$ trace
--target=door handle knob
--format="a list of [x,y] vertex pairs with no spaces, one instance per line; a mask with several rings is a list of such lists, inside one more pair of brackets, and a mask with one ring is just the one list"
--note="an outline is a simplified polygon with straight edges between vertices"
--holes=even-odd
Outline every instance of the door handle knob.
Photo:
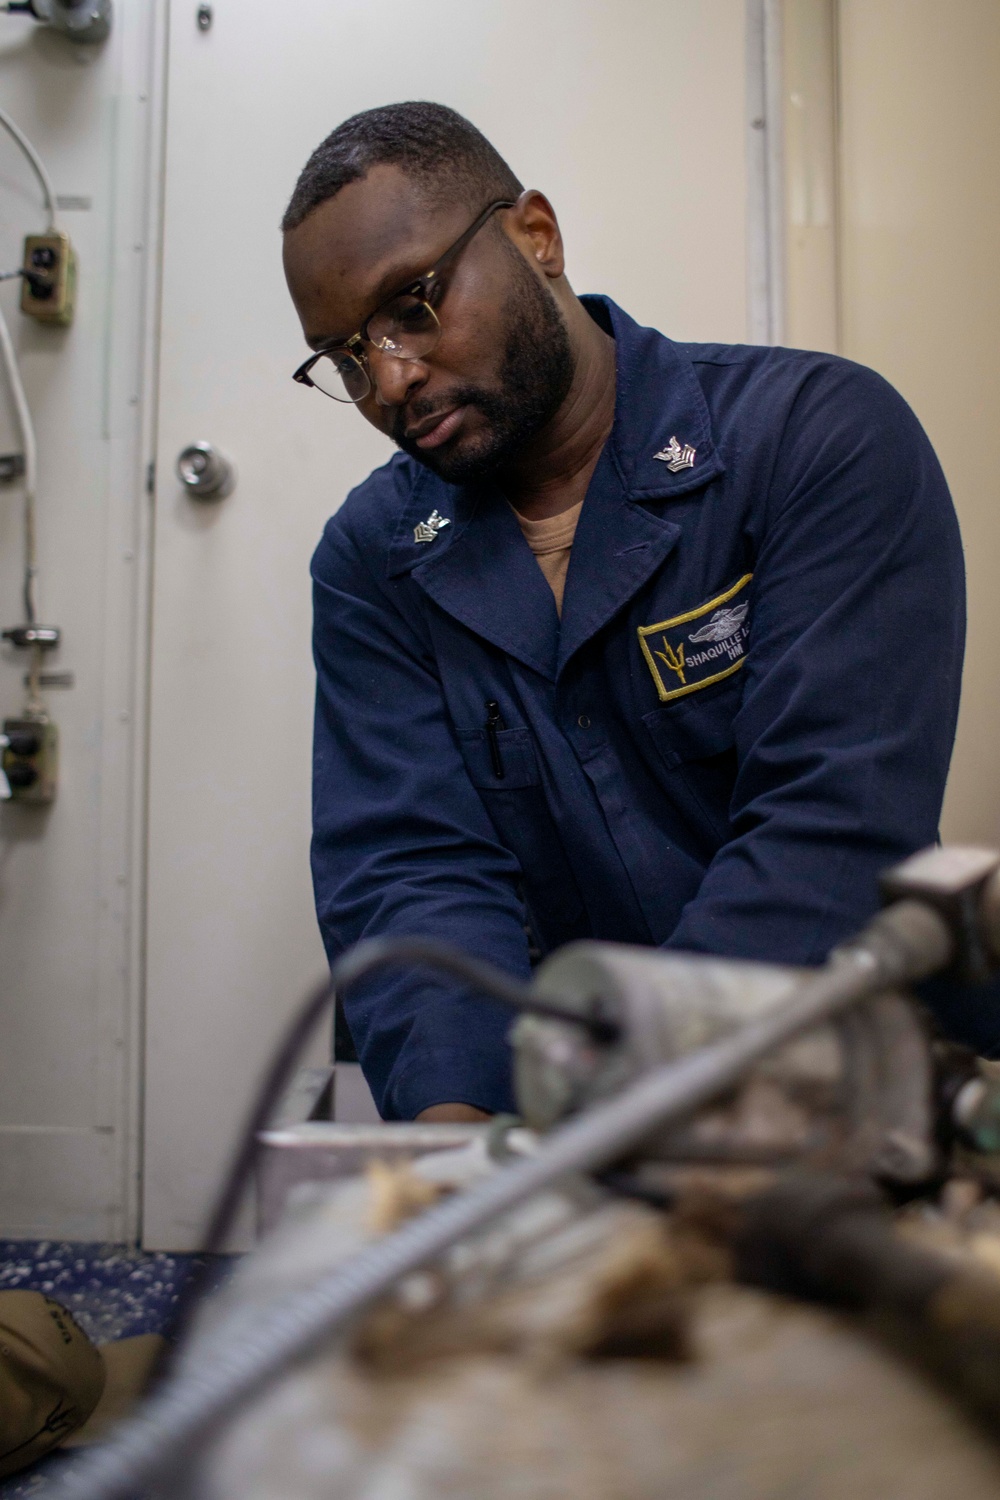
[[184,448],[179,455],[176,464],[177,477],[190,495],[199,499],[219,500],[231,493],[235,483],[235,471],[229,460],[212,444],[206,441],[198,441]]

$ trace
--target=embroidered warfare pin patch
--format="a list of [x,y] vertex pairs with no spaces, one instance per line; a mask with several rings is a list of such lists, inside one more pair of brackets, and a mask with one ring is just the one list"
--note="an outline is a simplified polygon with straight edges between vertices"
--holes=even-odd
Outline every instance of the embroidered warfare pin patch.
[[661,701],[665,702],[694,692],[735,673],[743,665],[749,629],[749,604],[746,593],[753,575],[747,573],[727,591],[692,610],[667,620],[638,628],[639,642]]

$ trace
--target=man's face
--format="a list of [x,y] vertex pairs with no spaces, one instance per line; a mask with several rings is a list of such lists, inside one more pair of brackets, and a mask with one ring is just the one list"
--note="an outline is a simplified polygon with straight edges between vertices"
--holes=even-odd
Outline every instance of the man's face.
[[[435,307],[443,330],[435,349],[419,360],[399,360],[379,350],[366,349],[373,390],[358,405],[365,418],[395,441],[399,447],[452,483],[468,482],[500,472],[544,426],[565,399],[573,377],[573,356],[565,325],[545,278],[493,219],[442,274],[443,295]],[[343,189],[285,237],[285,273],[308,343],[314,347],[350,338],[383,300],[428,270],[485,205],[434,205],[400,169],[383,164]]]

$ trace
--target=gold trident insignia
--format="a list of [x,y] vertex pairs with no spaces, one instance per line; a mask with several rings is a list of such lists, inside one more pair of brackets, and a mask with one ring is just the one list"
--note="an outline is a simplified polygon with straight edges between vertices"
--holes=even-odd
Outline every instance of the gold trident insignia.
[[677,674],[682,684],[686,686],[684,651],[684,643],[681,641],[675,652],[664,635],[662,638],[664,651],[656,651],[655,655],[665,662],[668,668]]

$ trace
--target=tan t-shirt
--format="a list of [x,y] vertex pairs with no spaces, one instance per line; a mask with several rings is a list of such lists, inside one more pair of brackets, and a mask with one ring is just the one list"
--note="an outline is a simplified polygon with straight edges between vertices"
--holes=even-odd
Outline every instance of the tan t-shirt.
[[527,519],[515,510],[515,514],[527,542],[552,590],[560,618],[570,555],[583,501],[554,517],[537,520]]

